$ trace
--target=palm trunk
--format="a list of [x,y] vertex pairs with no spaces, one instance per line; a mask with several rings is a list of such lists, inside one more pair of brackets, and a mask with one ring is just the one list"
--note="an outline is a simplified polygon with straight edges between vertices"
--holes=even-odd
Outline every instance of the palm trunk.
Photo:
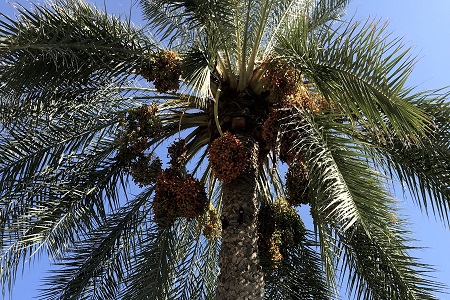
[[264,298],[264,282],[262,270],[259,264],[257,239],[258,241],[257,222],[257,204],[256,193],[258,158],[259,146],[253,138],[247,138],[240,136],[250,154],[250,159],[247,170],[232,182],[227,184],[223,184],[222,205],[223,203],[222,214],[223,229],[222,232],[222,247],[219,256],[219,261],[220,271],[217,294],[217,300],[260,300]]

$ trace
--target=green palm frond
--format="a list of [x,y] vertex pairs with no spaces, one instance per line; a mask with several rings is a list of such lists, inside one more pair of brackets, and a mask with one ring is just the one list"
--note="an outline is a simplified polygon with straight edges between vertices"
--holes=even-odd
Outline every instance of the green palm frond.
[[434,282],[429,274],[433,270],[430,266],[420,263],[408,253],[415,248],[409,245],[408,232],[403,229],[402,222],[398,219],[394,222],[387,220],[384,230],[372,230],[369,235],[360,228],[355,228],[346,233],[340,232],[338,234],[342,242],[341,246],[344,250],[342,255],[344,266],[343,270],[348,276],[348,291],[358,299],[438,299],[433,293],[442,290],[443,286]]
[[309,299],[313,300],[326,299],[332,299],[331,295],[333,294],[328,287],[323,269],[322,261],[320,256],[316,251],[317,244],[314,240],[313,234],[305,230],[306,234],[303,236],[296,237],[299,246],[289,251],[287,259],[282,261],[265,274],[266,286],[265,285],[266,292],[265,299]]
[[314,5],[310,14],[309,23],[309,27],[312,29],[316,29],[323,25],[325,25],[331,21],[340,20],[344,13],[345,13],[345,9],[350,2],[349,0],[322,0],[320,1],[316,1]]
[[[26,198],[21,195],[4,199],[6,203],[2,204],[6,209],[1,213],[6,213],[2,217],[2,236],[4,240],[1,256],[2,271],[1,276],[2,283],[12,283],[15,277],[15,273],[20,262],[25,261],[46,250],[49,255],[56,259],[63,256],[69,246],[101,222],[105,209],[103,201],[106,193],[110,197],[117,197],[112,193],[117,193],[117,183],[124,176],[122,168],[109,168],[98,172],[89,176],[89,182],[70,189],[66,187],[56,187],[48,182],[45,188],[47,192],[43,194],[42,188],[36,191],[43,195]],[[23,214],[14,214],[12,210],[20,210]],[[11,211],[7,211],[8,205],[12,207]]]
[[430,91],[411,96],[410,100],[423,110],[433,122],[435,130],[419,145],[413,145],[405,144],[402,138],[394,135],[388,136],[375,136],[366,132],[354,137],[366,142],[370,139],[376,146],[368,151],[375,154],[377,164],[395,177],[412,193],[417,204],[428,213],[438,216],[443,222],[450,223],[448,214],[450,197],[449,182],[449,174],[447,167],[450,161],[449,143],[450,133],[449,123],[450,107],[445,100],[448,95],[446,91]]
[[119,112],[129,107],[128,103],[99,103],[94,106],[84,106],[75,112],[67,113],[57,116],[53,120],[37,119],[31,124],[16,124],[13,131],[2,130],[1,135],[0,157],[2,161],[0,166],[1,206],[1,233],[4,241],[10,241],[2,248],[1,261],[2,267],[1,278],[2,282],[9,282],[18,263],[45,248],[51,257],[61,257],[69,244],[73,242],[83,233],[106,217],[106,209],[117,206],[119,201],[118,190],[124,176],[124,167],[112,157],[116,151],[115,132],[120,121]]
[[[378,245],[391,234],[403,236],[406,232],[387,228],[393,216],[389,209],[392,205],[392,201],[385,190],[381,175],[372,170],[369,165],[370,157],[366,155],[364,145],[346,134],[352,126],[330,121],[334,116],[318,116],[313,124],[310,119],[303,117],[303,124],[309,120],[309,126],[298,127],[300,131],[308,131],[305,138],[299,138],[298,145],[299,149],[305,156],[310,176],[309,187],[312,194],[312,214],[319,233],[319,239],[322,250],[322,258],[326,259],[325,266],[329,265],[329,273],[333,274],[335,267],[331,267],[339,255],[340,249],[347,247],[349,242],[354,247],[362,247],[368,243],[357,242],[353,245],[350,237],[355,228],[370,241],[375,243],[383,249],[383,245]],[[384,271],[388,273],[378,284],[375,278],[362,279],[355,286],[358,291],[358,297],[371,297],[372,293],[377,296],[372,299],[378,299],[378,288],[388,294],[381,294],[382,299],[413,299],[419,294],[427,299],[434,299],[428,291],[437,291],[439,286],[434,284],[431,280],[420,278],[421,271],[416,272],[416,268],[423,268],[427,270],[426,266],[417,263],[407,254],[408,247],[403,245],[405,239],[384,246],[386,250],[380,250],[386,255],[385,259],[395,265]],[[366,266],[359,270],[353,269],[348,271],[355,276],[351,282],[358,276],[363,276],[361,270],[372,270]],[[343,255],[349,260],[353,259],[346,256],[351,254],[347,252]],[[361,254],[360,258],[364,258],[367,254]],[[395,276],[391,272],[401,272]],[[399,270],[402,265],[403,269]]]
[[215,55],[207,52],[212,52],[208,45],[201,46],[197,49],[193,49],[185,54],[183,61],[183,69],[185,74],[189,74],[184,79],[185,87],[186,91],[191,89],[191,94],[195,97],[198,107],[205,108],[210,100],[211,100],[212,92],[211,88],[214,84],[212,80],[212,73],[214,56]]
[[127,288],[123,292],[122,299],[143,299],[147,298],[154,299],[163,299],[167,297],[170,289],[170,278],[173,273],[177,259],[176,254],[176,235],[172,229],[168,228],[164,230],[158,230],[154,229],[145,236],[145,239],[141,239],[140,250],[132,264],[132,271],[126,284]]
[[195,222],[180,224],[172,228],[168,228],[151,232],[142,239],[137,257],[132,263],[132,271],[126,286],[121,295],[122,299],[160,299],[164,298],[175,299],[212,299],[215,292],[214,288],[217,274],[217,261],[218,247],[217,240],[206,241],[199,235],[198,226]]
[[238,90],[244,90],[247,86],[252,76],[258,61],[265,58],[273,53],[273,42],[279,35],[284,36],[284,30],[293,23],[307,21],[311,24],[311,27],[319,27],[325,23],[337,18],[342,14],[342,10],[348,2],[343,0],[335,1],[309,1],[287,0],[280,1],[266,0],[258,1],[243,1],[240,8],[240,12],[236,16],[237,32],[235,37],[236,41],[236,52],[235,56],[239,81]]
[[283,36],[290,33],[291,26],[294,24],[300,25],[304,22],[308,31],[313,31],[335,20],[339,20],[343,13],[345,8],[350,1],[347,0],[305,1],[292,0],[288,1],[276,1],[274,9],[271,13],[271,17],[267,20],[268,24],[265,40],[268,43],[262,43],[261,46],[266,47],[265,56],[269,55],[273,50],[273,48],[278,36]]
[[130,264],[134,256],[135,250],[140,242],[139,236],[143,231],[148,230],[146,220],[150,213],[149,199],[153,191],[152,187],[143,192],[130,202],[120,208],[119,212],[108,215],[105,222],[89,233],[87,239],[75,242],[73,247],[70,247],[70,255],[66,255],[56,264],[62,267],[44,280],[45,286],[40,295],[43,299],[69,299],[89,297],[91,299],[112,299],[117,298],[127,274],[131,269]]
[[[118,123],[121,121],[121,113],[131,107],[131,102],[99,102],[90,106],[86,105],[81,106],[76,111],[68,112],[48,118],[37,119],[31,124],[26,121],[16,124],[12,130],[5,128],[1,133],[2,144],[0,150],[1,163],[0,167],[1,177],[0,185],[3,193],[10,194],[17,192],[16,187],[20,190],[24,186],[17,186],[18,182],[31,183],[31,179],[43,177],[58,179],[64,183],[64,178],[57,178],[58,175],[63,176],[68,172],[74,172],[70,169],[81,159],[80,154],[83,153],[85,159],[90,159],[90,152],[101,151],[104,144],[112,148],[117,147],[114,141]],[[104,101],[104,97],[112,97],[113,94],[101,94],[97,96]],[[102,160],[106,156],[100,156]]]
[[[284,120],[289,127],[295,125],[295,129],[287,127],[288,131],[294,130],[299,133],[293,147],[304,157],[310,175],[309,182],[309,187],[313,194],[312,199],[326,216],[332,219],[336,218],[342,224],[344,231],[349,228],[355,223],[360,223],[364,226],[365,221],[358,206],[358,201],[371,203],[373,198],[359,193],[361,187],[373,188],[374,182],[371,178],[370,170],[361,159],[362,155],[358,145],[354,145],[352,140],[338,133],[339,126],[346,126],[339,123],[333,124],[333,115],[327,115],[322,117],[323,124],[320,117],[315,120],[299,111],[298,114],[294,114]],[[355,173],[355,168],[359,171]]]
[[[1,104],[28,104],[36,109],[44,109],[49,105],[58,93],[68,93],[72,90],[81,91],[85,94],[96,91],[98,87],[109,83],[113,79],[117,83],[129,76],[141,63],[143,51],[155,50],[155,45],[142,32],[117,18],[110,17],[87,4],[81,0],[55,2],[50,6],[34,6],[33,11],[22,7],[18,9],[18,18],[14,20],[6,16],[0,22],[0,36],[4,41],[0,49],[0,55],[2,62],[0,66],[1,98]],[[74,100],[69,97],[66,103]]]
[[260,46],[272,11],[276,1],[269,0],[253,1],[243,1],[240,8],[240,12],[235,16],[237,25],[236,41],[237,45],[236,50],[237,66],[239,81],[238,90],[243,91],[246,87],[254,70],[255,62],[258,57]]
[[150,0],[139,1],[149,25],[152,29],[162,40],[169,39],[173,41],[179,38],[192,44],[202,27],[210,34],[217,31],[221,32],[225,28],[233,28],[232,16],[236,5],[236,1],[201,0],[189,1],[172,1]]
[[376,23],[368,22],[364,24],[356,22],[349,24],[344,23],[336,28],[331,29],[327,27],[310,32],[305,21],[301,20],[291,25],[287,34],[279,37],[277,51],[298,68],[303,75],[314,84],[317,89],[329,102],[334,104],[338,111],[343,111],[351,120],[375,131],[390,134],[387,122],[398,136],[412,142],[416,142],[432,129],[432,124],[424,112],[404,99],[403,90],[405,82],[411,70],[413,62],[399,40],[389,40],[385,33],[386,25],[380,26]]
[[263,42],[259,46],[263,48],[264,51],[260,51],[261,57],[262,58],[272,55],[274,44],[276,41],[278,35],[283,35],[285,30],[288,26],[290,24],[309,15],[314,6],[313,1],[305,1],[292,0],[288,1],[274,1],[272,4],[272,10],[270,13],[270,18],[263,20],[266,22],[263,35]]
[[187,247],[178,249],[183,255],[182,259],[177,266],[177,276],[174,276],[172,285],[173,287],[173,295],[170,299],[213,299],[215,296],[215,287],[217,279],[218,269],[217,260],[219,252],[219,247],[220,243],[218,239],[206,239],[201,236],[197,224],[192,224],[192,228],[191,237],[183,237]]
[[332,226],[324,215],[319,207],[313,202],[311,205],[311,216],[313,221],[315,237],[319,246],[320,256],[324,273],[327,288],[333,295],[338,294],[337,289],[337,282],[338,266],[340,250],[338,247],[338,242],[336,237],[332,230]]

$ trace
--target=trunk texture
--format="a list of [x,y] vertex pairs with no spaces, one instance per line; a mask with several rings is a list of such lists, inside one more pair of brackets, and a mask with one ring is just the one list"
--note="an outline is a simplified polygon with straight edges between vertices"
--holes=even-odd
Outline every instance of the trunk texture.
[[258,254],[257,207],[256,191],[257,181],[258,155],[259,149],[258,144],[253,138],[238,136],[245,145],[247,150],[250,154],[250,160],[246,169],[240,176],[231,183],[223,185],[222,207],[222,245],[219,257],[219,262],[220,270],[217,294],[217,300],[260,300],[264,298],[264,283],[263,274],[259,262]]

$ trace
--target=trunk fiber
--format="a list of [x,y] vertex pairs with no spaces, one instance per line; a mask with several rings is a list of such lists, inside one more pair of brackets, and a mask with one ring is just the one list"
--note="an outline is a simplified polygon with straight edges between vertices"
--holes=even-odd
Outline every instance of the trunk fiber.
[[250,154],[248,166],[244,172],[236,179],[233,182],[223,185],[222,207],[222,222],[223,226],[222,235],[222,245],[219,257],[219,262],[220,270],[217,294],[217,300],[262,300],[264,297],[264,283],[263,274],[259,263],[258,252],[257,209],[256,189],[257,181],[258,156],[259,148],[257,142],[252,138],[238,136],[245,145]]

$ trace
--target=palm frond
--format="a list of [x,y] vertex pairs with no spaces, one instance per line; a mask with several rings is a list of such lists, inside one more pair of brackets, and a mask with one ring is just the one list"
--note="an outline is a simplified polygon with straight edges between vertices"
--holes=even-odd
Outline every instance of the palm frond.
[[417,142],[432,130],[432,124],[424,112],[404,99],[402,93],[405,82],[409,75],[414,61],[408,57],[408,52],[401,44],[400,40],[389,40],[389,35],[385,35],[386,25],[379,26],[375,23],[368,22],[363,24],[354,21],[351,25],[343,24],[332,30],[328,27],[310,32],[306,23],[300,20],[292,25],[287,34],[283,36],[279,36],[277,52],[291,62],[307,79],[311,81],[328,102],[333,103],[338,111],[342,111],[356,123],[362,124],[373,131],[391,134],[387,121],[398,136],[412,142]]
[[183,79],[184,85],[185,94],[190,94],[194,96],[196,105],[200,108],[206,108],[208,102],[213,94],[211,87],[214,83],[211,81],[213,65],[213,60],[215,56],[208,53],[211,49],[207,49],[209,45],[206,45],[206,49],[202,48],[195,49],[185,54],[183,61],[183,72],[188,75]]
[[191,237],[187,236],[184,237],[186,246],[178,250],[183,254],[183,258],[177,266],[177,270],[182,270],[173,279],[173,294],[172,299],[213,299],[215,296],[215,288],[218,272],[218,267],[217,262],[220,242],[219,239],[206,239],[201,236],[198,229],[198,225],[192,224],[194,231],[190,233]]
[[337,284],[336,280],[338,272],[338,265],[340,250],[338,247],[338,241],[332,230],[332,227],[326,217],[321,210],[321,209],[314,201],[311,205],[311,216],[313,221],[315,237],[319,245],[320,255],[323,270],[325,274],[326,285],[328,290],[330,291],[332,295],[338,294],[337,289]]
[[239,11],[235,16],[235,21],[237,25],[236,41],[238,46],[236,49],[238,79],[238,90],[241,91],[245,90],[254,70],[255,59],[256,60],[267,23],[275,1],[270,0],[250,1],[242,1]]
[[122,97],[116,94],[106,93],[99,93],[96,98],[100,102],[90,105],[80,105],[77,110],[56,115],[50,118],[45,117],[38,119],[31,123],[26,120],[18,123],[11,129],[5,128],[1,133],[1,145],[0,152],[1,162],[0,167],[1,177],[0,186],[3,193],[11,194],[13,187],[20,189],[24,186],[15,186],[20,182],[27,183],[40,176],[51,177],[52,172],[60,172],[60,176],[64,174],[64,169],[69,168],[80,159],[80,154],[84,153],[85,157],[89,158],[89,151],[100,150],[102,145],[113,145],[118,123],[121,121],[121,114],[131,106],[131,102],[111,102],[111,97]]
[[[439,285],[426,277],[423,272],[430,271],[430,267],[419,263],[408,254],[409,247],[405,245],[407,232],[395,226],[389,227],[394,215],[392,211],[393,201],[385,189],[382,175],[372,170],[369,164],[370,158],[365,153],[361,143],[344,133],[353,127],[349,125],[327,121],[320,123],[324,120],[333,116],[316,117],[316,127],[320,130],[309,131],[308,137],[317,136],[322,143],[309,144],[303,140],[300,148],[305,154],[310,170],[310,188],[312,195],[313,216],[319,230],[321,246],[329,244],[331,253],[343,257],[350,276],[350,291],[357,291],[357,299],[412,299],[417,298],[434,299],[431,293],[438,291]],[[373,260],[378,253],[375,248],[379,249],[383,264],[392,264],[381,270],[376,276],[372,274],[373,266],[355,267],[355,260]],[[352,240],[353,234],[364,237],[364,242],[357,239]],[[313,153],[320,153],[314,161],[310,161]],[[338,192],[338,197],[334,193],[343,183],[342,190]],[[331,243],[323,243],[324,239],[329,239]],[[330,255],[324,253],[323,257],[327,259]],[[317,224],[324,221],[327,225]],[[326,161],[327,156],[332,159]],[[368,247],[372,243],[374,248]],[[354,254],[359,258],[352,258]],[[359,254],[358,250],[365,251]],[[346,250],[341,254],[342,249]]]
[[297,26],[305,22],[305,30],[312,32],[327,24],[339,19],[349,1],[345,0],[307,1],[290,0],[288,1],[276,1],[275,6],[271,14],[265,35],[264,41],[261,45],[265,47],[263,58],[271,53],[274,49],[277,37],[289,34],[293,24],[297,24]]
[[[376,203],[371,195],[373,191],[382,190],[379,183],[373,179],[373,175],[364,160],[358,145],[342,133],[342,128],[349,126],[339,123],[334,123],[335,115],[324,115],[314,118],[304,111],[299,111],[281,120],[282,124],[280,128],[284,132],[294,131],[298,133],[293,142],[293,150],[298,156],[303,157],[308,170],[311,212],[314,222],[314,226],[320,247],[323,266],[329,290],[335,292],[337,286],[335,281],[339,251],[337,239],[333,232],[333,227],[337,226],[344,232],[356,224],[368,229],[370,224],[377,222]],[[360,192],[361,188],[371,190],[371,194]],[[372,216],[371,212],[375,212]]]
[[450,106],[445,100],[448,96],[448,92],[442,91],[432,91],[411,96],[410,101],[422,109],[433,121],[435,130],[419,145],[408,145],[398,136],[390,136],[378,137],[364,131],[357,138],[366,141],[371,140],[375,147],[367,150],[375,154],[375,163],[397,178],[412,194],[416,203],[427,213],[432,213],[448,225],[450,221],[448,213],[450,201],[450,175],[447,167],[450,162],[449,142],[450,138],[449,118],[450,112]]
[[328,24],[332,21],[340,20],[340,16],[341,18],[345,12],[345,9],[350,2],[350,0],[321,0],[319,1],[315,1],[312,7],[311,12],[309,15],[309,26],[310,30],[314,30],[319,28],[324,25]]
[[[52,103],[55,98],[55,94],[66,93],[70,96],[70,90],[83,91],[84,95],[96,91],[98,87],[109,83],[114,79],[117,83],[131,75],[141,63],[144,51],[155,50],[155,45],[142,32],[117,18],[110,17],[92,7],[82,0],[69,0],[56,2],[49,6],[34,6],[32,11],[23,7],[17,9],[18,16],[16,20],[3,15],[0,24],[0,36],[4,41],[0,49],[0,55],[2,62],[0,66],[0,84],[1,105],[10,104],[26,103],[31,107],[42,110]],[[68,97],[66,101],[76,101]],[[59,103],[61,107],[65,103]]]
[[[364,211],[359,205],[370,204],[374,199],[360,192],[361,188],[376,189],[376,181],[372,179],[372,173],[364,161],[359,146],[350,139],[339,132],[340,127],[345,127],[345,125],[331,121],[334,117],[330,115],[325,115],[314,120],[304,112],[298,111],[284,120],[288,131],[294,130],[299,132],[293,146],[299,154],[304,156],[309,176],[309,188],[313,192],[312,199],[319,206],[321,211],[331,219],[341,222],[344,231],[349,228],[355,223],[360,223],[364,226],[365,218],[363,217]],[[370,218],[374,218],[375,216],[366,215]]]
[[235,7],[235,1],[204,0],[186,1],[139,0],[146,19],[154,32],[163,40],[170,38],[172,41],[180,38],[185,41],[189,41],[189,44],[195,44],[193,37],[195,37],[200,31],[205,30],[210,34],[218,30],[221,31],[225,28],[232,28],[232,14]]
[[69,248],[69,255],[65,255],[57,264],[60,268],[44,280],[45,286],[40,295],[43,299],[82,299],[88,297],[92,299],[116,299],[121,289],[121,285],[130,270],[130,265],[139,241],[141,232],[149,229],[146,221],[150,212],[149,200],[154,188],[149,188],[143,192],[130,202],[120,208],[118,212],[108,215],[105,222],[101,224],[95,229],[88,233],[85,239],[75,242],[73,247]]
[[215,292],[214,288],[217,274],[217,263],[218,247],[217,240],[201,241],[203,238],[199,235],[198,226],[195,222],[187,223],[183,222],[174,227],[153,231],[153,234],[149,234],[142,240],[138,255],[132,263],[132,270],[130,277],[122,294],[123,299],[161,299],[166,297],[172,299],[212,299]]
[[268,55],[272,54],[272,45],[271,41],[285,22],[290,22],[292,18],[302,18],[312,3],[308,1],[288,0],[279,1],[267,0],[262,0],[254,1],[250,0],[248,1],[241,1],[240,7],[235,16],[236,30],[234,37],[235,41],[227,44],[234,52],[231,56],[232,60],[236,66],[236,72],[238,76],[238,84],[237,89],[241,91],[245,90],[252,77],[256,64],[258,63]]
[[265,273],[265,288],[266,292],[265,299],[309,299],[313,300],[326,299],[332,299],[332,293],[327,285],[320,255],[316,252],[317,244],[314,240],[313,236],[311,232],[307,232],[305,227],[305,235],[296,237],[298,246],[290,250],[286,259],[284,259],[271,270],[273,271]]
[[114,103],[99,103],[95,106],[81,108],[75,112],[62,114],[55,120],[38,119],[32,124],[16,124],[13,131],[2,130],[0,152],[2,162],[0,166],[1,206],[1,233],[3,246],[1,262],[2,266],[1,277],[2,282],[11,282],[14,278],[14,271],[19,262],[35,254],[34,252],[45,248],[52,257],[60,257],[71,243],[106,216],[107,205],[111,208],[118,204],[118,189],[124,175],[124,167],[111,157],[116,152],[115,132],[117,124],[120,120],[118,113],[129,106],[125,103],[120,104]]
[[433,271],[430,266],[420,263],[408,253],[415,248],[409,245],[408,232],[404,230],[400,220],[386,220],[384,230],[372,230],[369,234],[357,227],[345,233],[338,232],[341,242],[341,246],[345,249],[342,254],[344,266],[344,272],[348,270],[348,291],[354,295],[356,299],[439,299],[433,294],[442,290],[443,285],[436,283],[428,273]]
[[[46,187],[47,191],[45,195],[39,195],[23,199],[22,195],[18,195],[17,198],[11,197],[4,199],[14,203],[13,209],[23,211],[22,215],[11,213],[2,219],[2,223],[7,223],[2,228],[2,243],[3,247],[1,257],[2,270],[1,275],[2,283],[11,284],[15,278],[15,273],[20,262],[24,262],[45,250],[50,256],[56,259],[64,255],[68,247],[101,222],[105,208],[102,201],[109,197],[117,197],[112,193],[117,193],[117,183],[123,175],[123,168],[104,170],[91,175],[88,182],[70,190],[66,187],[56,187],[48,183]],[[37,192],[43,193],[41,188]],[[26,201],[26,203],[17,203],[21,201]]]

